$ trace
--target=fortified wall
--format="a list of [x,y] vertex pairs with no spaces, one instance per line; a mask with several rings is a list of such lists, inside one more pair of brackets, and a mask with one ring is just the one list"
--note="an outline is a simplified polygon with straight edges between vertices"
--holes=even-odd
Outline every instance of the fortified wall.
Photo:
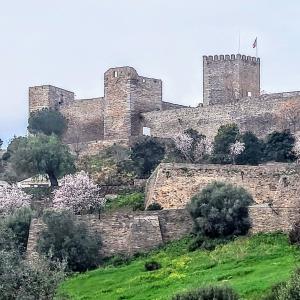
[[[139,253],[148,251],[166,243],[170,241],[179,239],[187,235],[192,230],[192,221],[186,210],[179,209],[179,210],[148,211],[142,212],[129,212],[107,213],[99,215],[87,215],[78,217],[80,220],[85,221],[89,228],[91,234],[99,234],[101,238],[102,242],[101,252],[104,257],[109,257],[118,254],[131,255],[135,253]],[[38,236],[45,226],[41,219],[33,219],[31,223],[27,249],[27,255],[29,259],[33,259],[37,255],[36,246]]]
[[153,203],[159,203],[164,209],[172,209],[185,208],[191,197],[202,190],[208,184],[214,181],[219,181],[229,183],[243,187],[252,195],[255,203],[250,208],[250,215],[252,222],[252,231],[255,232],[261,231],[288,230],[299,215],[300,201],[300,188],[299,184],[300,176],[300,167],[292,164],[271,164],[256,166],[226,165],[175,164],[165,163],[167,164],[160,164],[150,178],[146,188],[146,207]]
[[238,54],[236,55],[227,55],[203,56],[203,101],[204,105],[223,104],[227,104],[248,96],[253,97],[258,97],[260,94],[260,60],[259,58]]
[[200,106],[196,108],[185,108],[173,110],[144,113],[142,114],[143,122],[143,126],[151,128],[151,135],[166,138],[170,138],[179,132],[182,132],[187,129],[192,128],[212,139],[216,134],[219,127],[229,123],[236,123],[242,132],[251,131],[257,135],[263,137],[273,131],[282,129],[278,116],[283,104],[288,101],[300,101],[300,92],[292,92],[269,94],[254,98],[248,97],[232,103],[221,105]]

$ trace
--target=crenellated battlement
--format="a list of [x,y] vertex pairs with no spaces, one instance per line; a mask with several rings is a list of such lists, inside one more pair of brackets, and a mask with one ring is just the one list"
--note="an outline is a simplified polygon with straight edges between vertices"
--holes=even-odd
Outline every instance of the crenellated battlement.
[[256,57],[249,56],[238,54],[233,54],[229,55],[216,55],[212,56],[212,55],[207,56],[203,56],[203,61],[222,61],[226,60],[231,61],[238,60],[247,61],[251,62],[260,63],[260,58]]

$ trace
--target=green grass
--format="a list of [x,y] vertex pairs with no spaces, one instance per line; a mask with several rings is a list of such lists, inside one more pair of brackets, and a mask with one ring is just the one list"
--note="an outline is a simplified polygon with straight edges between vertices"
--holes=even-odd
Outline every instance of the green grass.
[[135,192],[130,194],[118,195],[115,199],[109,200],[107,202],[105,208],[106,211],[115,211],[124,208],[131,210],[143,209],[144,203],[144,193]]
[[[188,239],[173,243],[161,250],[150,253],[145,257],[138,258],[127,265],[116,267],[108,267],[92,271],[70,278],[63,283],[59,289],[59,293],[68,295],[72,299],[90,299],[113,300],[129,299],[133,300],[160,299],[170,299],[174,294],[210,284],[225,284],[234,288],[243,299],[260,299],[274,284],[287,279],[299,261],[298,249],[288,244],[287,236],[277,233],[275,234],[261,234],[250,237],[242,237],[225,245],[219,246],[212,252],[200,250],[193,252],[186,252]],[[160,262],[163,268],[148,273],[144,269],[145,262],[152,259]]]

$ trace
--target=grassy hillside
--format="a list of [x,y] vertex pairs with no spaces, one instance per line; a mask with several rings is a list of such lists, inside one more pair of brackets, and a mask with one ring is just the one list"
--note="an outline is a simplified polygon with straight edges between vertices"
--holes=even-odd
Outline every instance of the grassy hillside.
[[[59,289],[59,293],[69,295],[71,299],[90,299],[113,300],[130,299],[135,300],[158,299],[169,299],[176,293],[210,284],[226,284],[231,286],[245,299],[260,299],[273,284],[286,279],[299,261],[299,255],[298,250],[288,244],[287,237],[282,234],[261,234],[248,238],[240,238],[226,245],[220,246],[210,252],[201,250],[193,252],[187,252],[187,239],[172,244],[159,251],[151,253],[146,257],[139,258],[126,265],[118,267],[107,267],[103,269],[98,269],[66,280]],[[162,268],[156,271],[148,272],[144,271],[144,263],[152,259],[162,263]]]

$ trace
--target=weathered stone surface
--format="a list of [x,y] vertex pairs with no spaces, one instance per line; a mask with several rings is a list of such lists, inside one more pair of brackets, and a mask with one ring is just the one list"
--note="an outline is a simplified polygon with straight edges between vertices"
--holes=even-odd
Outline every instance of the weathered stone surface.
[[150,128],[152,136],[167,138],[171,138],[178,133],[190,128],[194,129],[212,139],[216,134],[219,127],[224,124],[235,123],[238,125],[242,132],[251,131],[257,135],[263,137],[275,130],[282,130],[281,124],[278,119],[278,113],[283,103],[290,100],[300,101],[300,92],[291,92],[289,93],[282,93],[263,95],[256,98],[244,98],[229,104],[220,105],[220,104],[206,106],[202,106],[195,108],[184,108],[173,110],[151,112],[142,114],[143,122],[143,126]]
[[299,184],[300,176],[300,169],[296,165],[282,164],[271,164],[256,166],[226,165],[178,164],[165,163],[159,165],[148,181],[146,188],[146,206],[154,202],[158,203],[166,209],[177,208],[184,208],[191,198],[195,194],[214,181],[221,181],[243,187],[253,196],[254,200],[257,204],[269,203],[277,207],[294,207],[300,204],[300,188]]
[[237,54],[239,55],[227,55],[203,56],[203,105],[224,104],[233,102],[247,96],[256,97],[260,95],[260,59],[253,57]]
[[[111,256],[117,254],[124,254],[131,255],[138,252],[144,252],[155,248],[160,245],[173,240],[179,239],[188,234],[192,228],[192,221],[186,210],[172,210],[136,212],[129,212],[131,213],[122,212],[110,214],[104,214],[100,216],[92,215],[80,216],[79,219],[85,221],[88,225],[91,233],[100,235],[103,243],[101,250],[102,256]],[[27,250],[27,257],[30,259],[35,258],[37,254],[35,249],[38,236],[41,231],[45,226],[40,219],[33,219],[30,227],[29,240]]]

